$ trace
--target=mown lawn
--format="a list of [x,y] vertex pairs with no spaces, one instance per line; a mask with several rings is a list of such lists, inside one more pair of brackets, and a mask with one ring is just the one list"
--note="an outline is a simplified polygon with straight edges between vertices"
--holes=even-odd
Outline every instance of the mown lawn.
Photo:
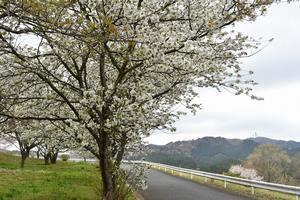
[[82,162],[78,163],[72,162],[58,162],[57,164],[45,166],[43,160],[31,159],[26,160],[25,168],[20,170],[19,163],[19,157],[8,154],[0,153],[0,200],[91,200],[100,199],[99,196],[101,190],[99,170],[95,164],[84,163]]

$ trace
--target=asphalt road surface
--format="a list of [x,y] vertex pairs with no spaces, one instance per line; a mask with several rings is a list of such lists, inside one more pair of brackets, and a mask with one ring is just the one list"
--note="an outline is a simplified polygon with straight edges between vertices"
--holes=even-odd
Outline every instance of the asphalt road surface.
[[162,172],[150,169],[148,175],[148,189],[144,191],[139,192],[145,200],[249,200],[248,198],[242,197],[232,194],[216,189],[201,185],[188,180],[186,180],[174,176],[168,175]]

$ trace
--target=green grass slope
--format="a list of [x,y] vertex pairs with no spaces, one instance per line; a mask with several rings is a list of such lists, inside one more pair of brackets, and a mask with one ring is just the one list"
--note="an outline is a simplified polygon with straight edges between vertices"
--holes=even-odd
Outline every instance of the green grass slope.
[[19,169],[19,157],[4,153],[0,153],[0,200],[90,200],[99,199],[99,196],[101,189],[99,185],[100,179],[98,169],[95,164],[66,162],[59,162],[54,165],[44,166],[43,160],[31,159],[26,160],[25,169]]

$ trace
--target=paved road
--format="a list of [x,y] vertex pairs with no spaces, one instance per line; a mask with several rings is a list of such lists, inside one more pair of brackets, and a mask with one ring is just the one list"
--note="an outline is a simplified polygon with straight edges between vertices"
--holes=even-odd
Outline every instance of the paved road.
[[238,196],[227,193],[220,190],[215,189],[195,183],[191,181],[185,180],[174,176],[168,175],[162,172],[154,170],[150,170],[148,176],[148,189],[144,191],[140,192],[145,200],[250,200],[247,198]]

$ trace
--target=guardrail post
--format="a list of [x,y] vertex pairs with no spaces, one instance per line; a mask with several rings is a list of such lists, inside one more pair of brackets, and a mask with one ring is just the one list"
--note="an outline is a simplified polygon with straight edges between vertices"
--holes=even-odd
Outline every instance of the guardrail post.
[[207,182],[207,177],[205,177],[205,182]]
[[166,166],[164,170],[166,173],[167,169]]
[[190,178],[193,179],[193,174],[190,174]]
[[298,195],[297,193],[295,196],[295,200],[299,200]]
[[253,185],[251,188],[251,193],[254,197],[255,191]]
[[224,181],[224,188],[227,188],[227,183],[228,182]]
[[171,173],[174,174],[174,170],[172,169]]

